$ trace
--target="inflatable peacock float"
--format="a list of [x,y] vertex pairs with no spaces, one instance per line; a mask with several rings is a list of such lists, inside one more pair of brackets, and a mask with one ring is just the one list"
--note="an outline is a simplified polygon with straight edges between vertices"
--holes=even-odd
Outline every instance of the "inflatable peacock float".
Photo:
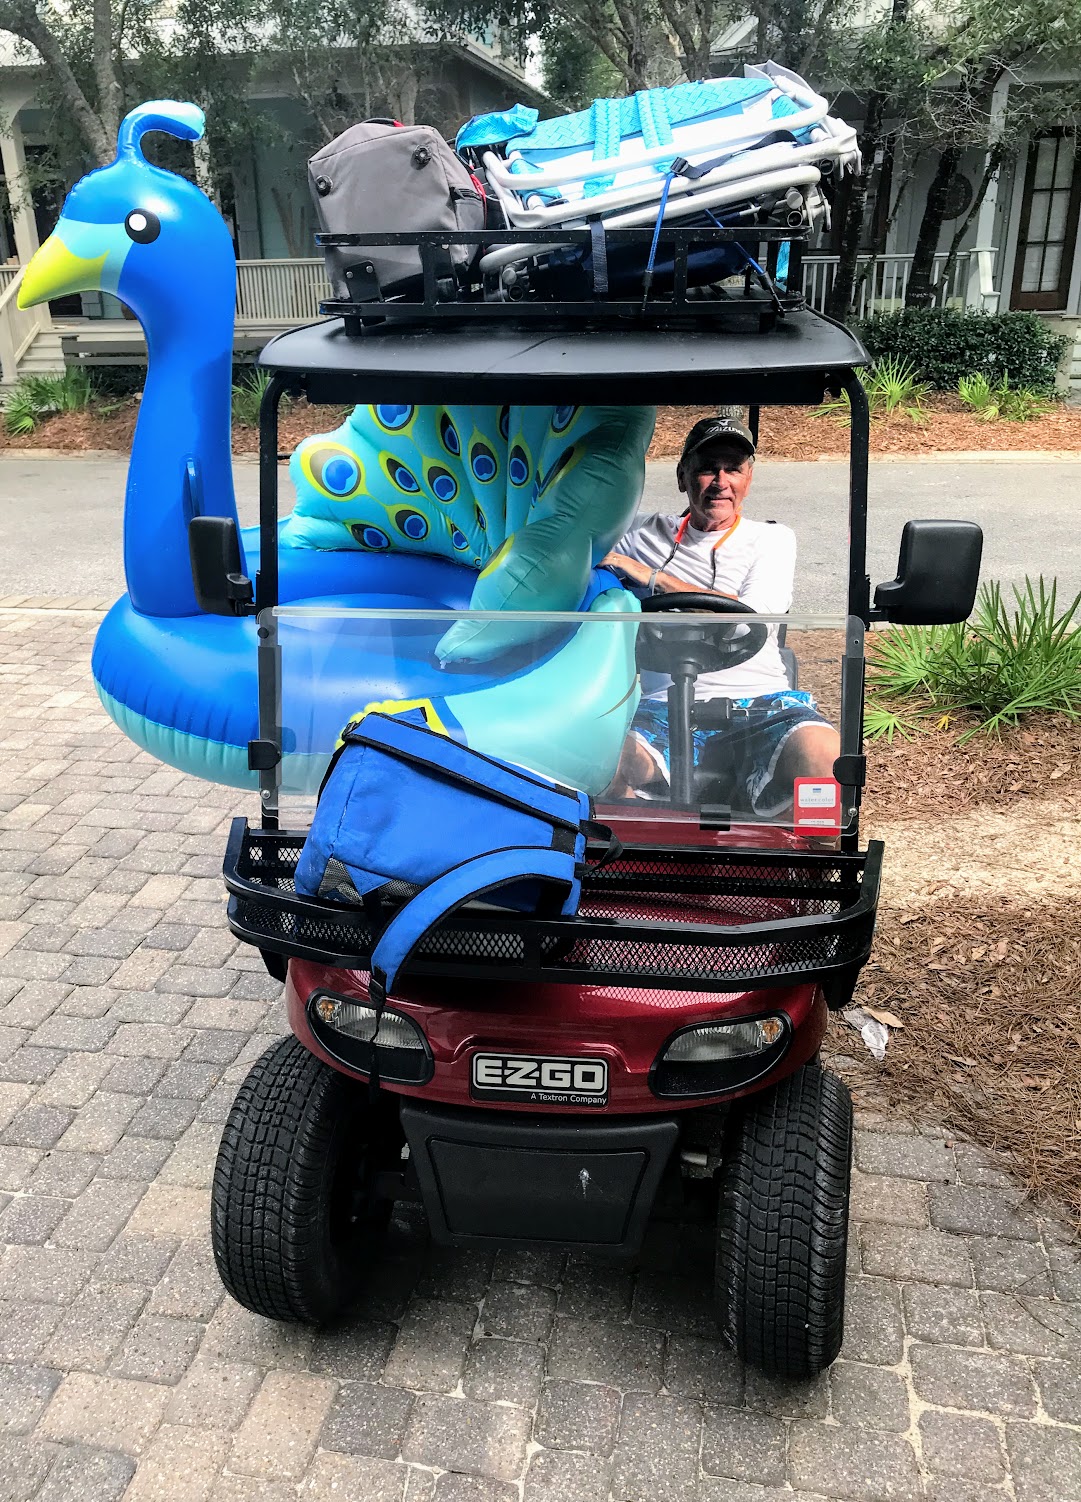
[[[351,608],[506,611],[506,622],[464,620],[411,634],[409,650],[324,651],[304,686],[305,744],[294,749],[293,784],[315,785],[344,720],[371,702],[424,701],[451,733],[492,754],[526,762],[562,780],[598,792],[612,776],[637,697],[633,625],[581,625],[559,634],[521,620],[520,611],[634,612],[637,603],[598,564],[637,509],[655,412],[651,408],[377,407],[357,408],[335,432],[304,440],[290,462],[298,501],[279,534],[280,601],[324,608],[328,622]],[[194,104],[160,100],[132,110],[119,127],[116,161],[84,177],[70,192],[55,230],[29,263],[18,297],[22,307],[78,291],[106,290],[130,307],[146,331],[148,372],[130,459],[124,507],[125,593],[98,631],[91,667],[102,702],[119,727],[142,748],[183,771],[235,786],[255,786],[246,747],[257,736],[256,621],[207,615],[196,604],[186,530],[197,515],[236,519],[230,444],[232,358],[236,273],[232,242],[217,209],[195,185],[146,161],[141,142],[151,130],[194,141],[204,132],[203,114]],[[258,569],[258,533],[241,532],[245,572]]]

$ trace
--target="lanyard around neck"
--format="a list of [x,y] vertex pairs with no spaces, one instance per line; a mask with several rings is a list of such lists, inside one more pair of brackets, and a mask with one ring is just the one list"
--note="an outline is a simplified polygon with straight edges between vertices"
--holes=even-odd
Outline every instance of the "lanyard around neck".
[[[710,551],[711,571],[711,588],[715,587],[717,562],[716,557],[718,549],[728,540],[740,524],[741,516],[738,512],[733,522],[722,534],[712,546]],[[689,512],[682,519],[676,531],[673,546],[667,558],[661,568],[666,569],[673,560],[679,547],[683,542],[690,523],[690,516]]]

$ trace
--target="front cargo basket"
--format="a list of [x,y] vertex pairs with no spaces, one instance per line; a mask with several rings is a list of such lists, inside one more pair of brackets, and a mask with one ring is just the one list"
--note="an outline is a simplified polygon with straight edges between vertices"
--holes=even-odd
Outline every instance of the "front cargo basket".
[[[883,847],[872,841],[865,852],[849,854],[636,845],[626,847],[621,858],[585,876],[578,917],[528,917],[476,903],[457,910],[426,936],[406,966],[410,974],[713,991],[790,985],[811,980],[822,982],[831,1005],[846,1005],[859,970],[871,951]],[[297,897],[293,880],[305,834],[253,829],[240,817],[232,825],[224,866],[230,927],[238,937],[262,950],[365,971],[382,922],[363,909]]]

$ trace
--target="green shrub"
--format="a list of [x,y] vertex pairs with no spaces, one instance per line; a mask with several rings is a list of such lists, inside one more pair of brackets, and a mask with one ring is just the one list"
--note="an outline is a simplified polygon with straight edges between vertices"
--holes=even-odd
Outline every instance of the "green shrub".
[[4,406],[4,425],[9,434],[20,436],[31,433],[42,419],[63,412],[86,410],[96,396],[95,385],[84,366],[69,366],[62,374],[25,376],[13,388]]
[[1041,576],[1035,583],[1026,578],[1024,590],[1013,589],[1014,608],[1006,604],[1000,584],[984,584],[972,621],[944,627],[894,627],[876,635],[868,676],[869,700],[865,728],[868,738],[904,736],[957,715],[975,716],[977,721],[958,738],[962,743],[980,730],[994,734],[1034,712],[1057,713],[1081,720],[1081,593],[1060,612],[1054,580],[1048,588]]
[[94,381],[97,393],[102,396],[118,401],[141,393],[144,387],[147,371],[146,361],[141,363],[121,364],[103,364],[95,368]]
[[982,373],[992,383],[1006,377],[1017,387],[1029,388],[1040,396],[1052,394],[1059,363],[1070,342],[1068,336],[1056,335],[1035,313],[1015,312],[993,315],[972,311],[960,312],[950,309],[908,309],[893,313],[880,314],[854,325],[873,359],[892,355],[912,362],[919,377],[936,390],[955,391],[962,378]]
[[959,399],[982,421],[1008,420],[1013,421],[1028,421],[1047,414],[1052,408],[1052,403],[1029,387],[1013,387],[1006,376],[993,385],[983,373],[960,379],[958,387]]

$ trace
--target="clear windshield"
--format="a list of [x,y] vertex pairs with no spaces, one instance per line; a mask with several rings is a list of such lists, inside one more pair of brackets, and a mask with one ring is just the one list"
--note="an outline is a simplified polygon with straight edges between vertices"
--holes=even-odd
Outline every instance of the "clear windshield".
[[[280,670],[279,724],[262,728],[282,745],[280,818],[288,827],[304,827],[344,724],[366,710],[408,711],[477,749],[590,792],[600,817],[624,826],[677,826],[721,831],[764,824],[827,837],[853,818],[852,800],[826,786],[836,755],[859,753],[858,674],[849,676],[849,701],[842,712],[842,660],[862,658],[862,626],[842,617],[628,612],[624,594],[612,592],[586,613],[405,611],[283,606],[261,617],[277,647]],[[665,827],[646,828],[639,837],[664,839]]]

